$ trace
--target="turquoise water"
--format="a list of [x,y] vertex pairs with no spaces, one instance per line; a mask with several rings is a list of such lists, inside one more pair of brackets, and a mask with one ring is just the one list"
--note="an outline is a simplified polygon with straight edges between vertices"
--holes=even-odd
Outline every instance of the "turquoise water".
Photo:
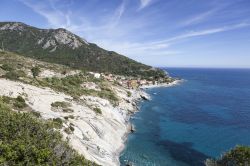
[[222,153],[237,145],[250,145],[250,70],[244,69],[167,69],[171,76],[178,77],[185,79],[180,85],[168,88],[160,88],[148,89],[147,91],[152,97],[152,101],[144,101],[139,104],[140,112],[134,115],[131,120],[136,128],[136,133],[129,135],[126,147],[120,157],[121,164],[124,165],[129,161],[138,166],[198,166],[203,165],[205,158],[217,157]]

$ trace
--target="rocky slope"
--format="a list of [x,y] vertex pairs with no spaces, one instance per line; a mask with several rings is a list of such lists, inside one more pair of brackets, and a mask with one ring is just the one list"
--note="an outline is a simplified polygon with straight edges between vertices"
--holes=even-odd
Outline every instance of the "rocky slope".
[[[69,68],[64,66],[41,62],[29,58],[25,58],[8,52],[0,52],[0,96],[7,96],[13,98],[20,96],[25,99],[26,104],[32,109],[18,111],[24,112],[26,111],[39,113],[44,120],[56,120],[61,122],[62,126],[57,129],[63,135],[65,140],[68,140],[70,145],[87,159],[93,161],[98,164],[108,166],[112,166],[119,165],[119,154],[124,145],[124,140],[129,128],[128,118],[130,114],[136,111],[136,101],[142,98],[147,98],[146,94],[139,90],[131,90],[100,79],[93,83],[94,79],[88,77],[87,73],[83,73],[79,74],[80,71]],[[88,91],[85,86],[78,86],[71,87],[71,85],[81,80],[79,77],[85,78],[84,85],[90,82],[97,86]],[[68,82],[63,82],[63,89],[53,86],[48,86],[45,81],[52,80],[58,84],[67,77],[70,77],[70,84],[65,84]],[[117,101],[114,105],[112,98],[108,98],[104,95],[98,96],[98,92],[103,92],[116,95]],[[83,90],[84,93],[78,96],[73,96],[70,90],[63,91],[68,88],[77,88],[77,92]],[[39,67],[41,72],[34,78],[31,72],[34,66]],[[110,91],[106,91],[100,88],[94,88],[102,85],[100,84],[105,83],[105,89],[110,89]],[[66,75],[59,72],[64,70],[68,71]],[[72,81],[77,78],[76,82]],[[17,78],[15,74],[19,75]]]

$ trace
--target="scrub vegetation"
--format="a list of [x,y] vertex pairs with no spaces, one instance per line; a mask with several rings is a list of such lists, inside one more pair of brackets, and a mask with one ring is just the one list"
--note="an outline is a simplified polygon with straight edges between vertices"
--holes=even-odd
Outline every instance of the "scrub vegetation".
[[[70,147],[67,142],[63,141],[61,134],[53,129],[55,127],[55,123],[62,124],[61,120],[55,118],[52,122],[50,121],[46,121],[39,119],[31,113],[19,113],[12,111],[11,104],[12,101],[15,101],[23,103],[23,100],[19,97],[15,99],[3,97],[0,97],[0,161],[0,165],[10,166],[17,165],[24,165],[28,166],[39,165],[43,166],[48,165],[53,165],[57,166],[62,165],[70,165],[74,166],[79,165],[89,165],[94,166],[96,164],[87,160]],[[74,130],[72,126],[69,130],[72,132]]]

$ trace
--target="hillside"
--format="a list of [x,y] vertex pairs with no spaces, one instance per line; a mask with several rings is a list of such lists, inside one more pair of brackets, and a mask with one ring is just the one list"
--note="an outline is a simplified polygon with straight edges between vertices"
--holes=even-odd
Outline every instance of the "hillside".
[[[12,52],[0,51],[0,116],[2,117],[0,131],[1,138],[0,145],[0,165],[53,165],[51,162],[55,163],[54,165],[94,165],[91,161],[95,162],[96,164],[108,166],[119,166],[119,155],[124,145],[124,137],[129,130],[128,118],[136,109],[136,101],[142,98],[146,99],[146,95],[138,89],[130,89],[106,78],[105,76],[96,79],[92,73],[74,69],[64,65],[57,64],[35,60],[27,57],[21,56]],[[40,137],[44,137],[43,141],[39,142]],[[57,142],[51,146],[50,142]],[[12,155],[17,151],[18,155]],[[45,149],[41,151],[36,149]],[[65,160],[58,159],[65,158]]]
[[80,37],[62,28],[58,29],[40,29],[27,25],[23,23],[15,22],[0,22],[0,39],[1,49],[17,53],[23,56],[31,57],[39,60],[61,64],[63,64],[74,68],[87,70],[92,71],[125,75],[148,78],[151,77],[165,77],[166,75],[162,70],[153,68],[151,67],[137,62],[124,56],[114,52],[105,50],[92,43],[88,43],[87,41]]
[[28,105],[26,105],[24,100],[20,95],[16,98],[12,98],[4,96],[0,98],[0,131],[1,135],[0,152],[0,165],[10,166],[13,165],[24,165],[28,166],[35,165],[78,165],[98,165],[94,163],[87,160],[70,147],[67,142],[63,141],[61,134],[53,129],[56,125],[58,125],[56,121],[43,121],[37,118],[40,114],[36,112],[28,113],[19,113],[12,111],[14,110],[23,108],[28,109]]

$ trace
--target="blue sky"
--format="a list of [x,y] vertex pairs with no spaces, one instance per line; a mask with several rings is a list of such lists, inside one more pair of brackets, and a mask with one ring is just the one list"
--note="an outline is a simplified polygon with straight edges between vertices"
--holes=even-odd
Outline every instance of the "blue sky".
[[20,21],[41,28],[55,28],[64,27],[91,42],[96,43],[103,48],[116,51],[138,61],[155,66],[180,67],[231,67],[250,68],[250,0],[0,0],[0,21]]

